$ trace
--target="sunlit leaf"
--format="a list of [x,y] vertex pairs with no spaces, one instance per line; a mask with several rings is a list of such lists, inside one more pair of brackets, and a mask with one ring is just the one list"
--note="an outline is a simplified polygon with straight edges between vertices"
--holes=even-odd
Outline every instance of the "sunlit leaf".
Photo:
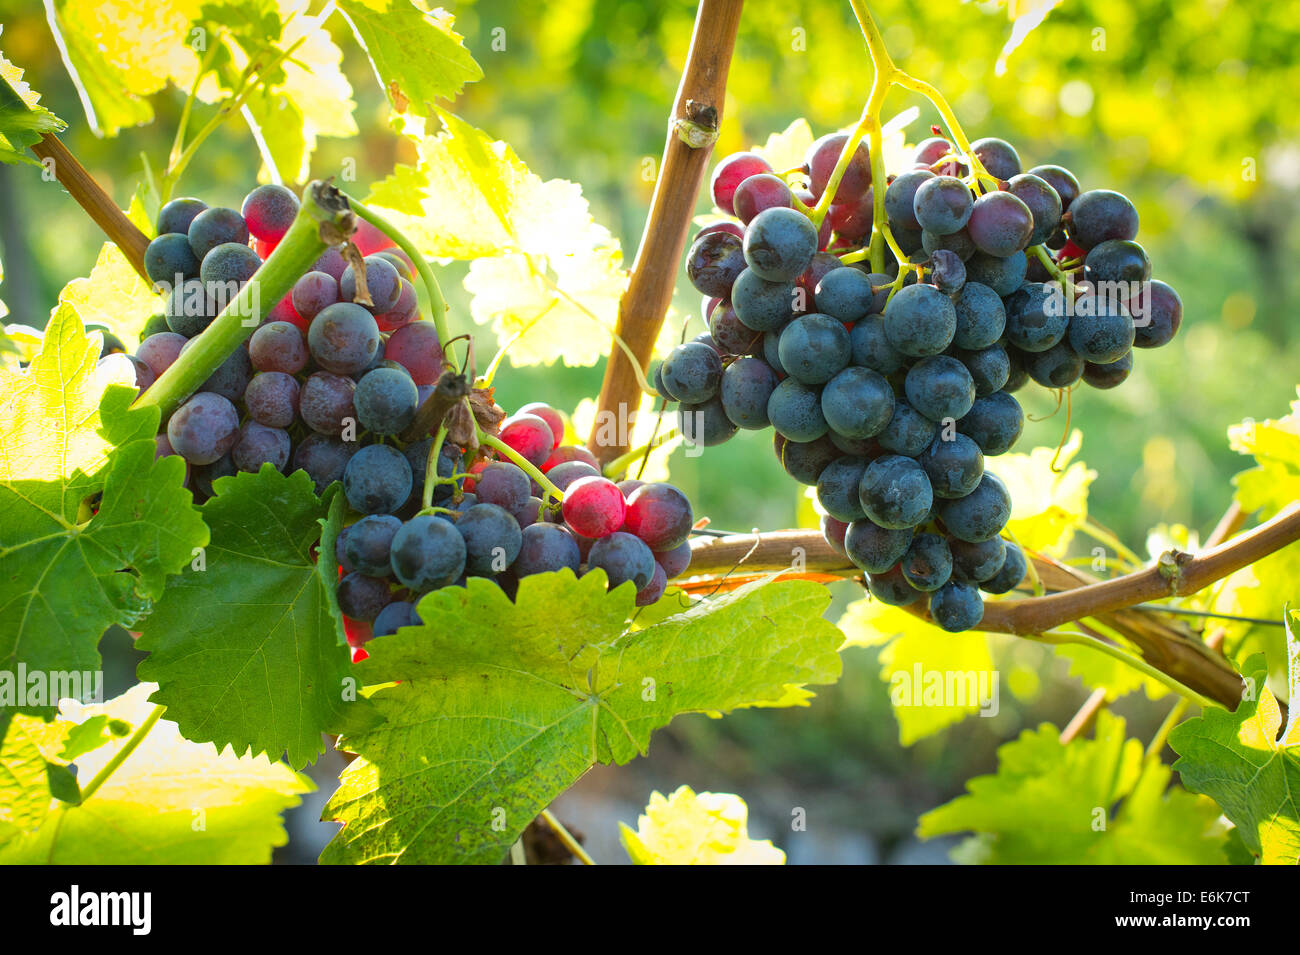
[[747,830],[748,809],[743,799],[733,794],[705,792],[697,794],[688,786],[681,786],[667,798],[657,791],[652,793],[644,814],[639,817],[636,831],[620,822],[621,840],[632,861],[640,865],[779,865],[785,864],[785,854],[768,840],[755,840],[749,837]]

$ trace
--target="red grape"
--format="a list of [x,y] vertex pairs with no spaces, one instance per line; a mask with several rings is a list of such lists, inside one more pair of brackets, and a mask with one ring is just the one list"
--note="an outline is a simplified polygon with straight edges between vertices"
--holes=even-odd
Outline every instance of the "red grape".
[[793,208],[792,192],[784,181],[774,175],[768,174],[761,174],[749,177],[736,188],[734,203],[737,216],[747,224],[759,213],[767,209],[777,207]]
[[742,152],[729,155],[716,166],[712,176],[711,185],[712,196],[717,206],[729,214],[734,213],[733,198],[739,184],[749,177],[760,174],[773,172],[772,167],[763,157],[751,152]]
[[392,333],[385,346],[385,357],[397,362],[407,369],[417,385],[434,385],[443,370],[442,354],[436,328],[432,322],[416,321],[403,326]]
[[565,428],[565,422],[559,412],[542,402],[534,402],[520,407],[517,414],[531,414],[541,418],[549,425],[554,437],[553,448],[558,448],[563,440]]
[[617,485],[605,478],[597,476],[588,476],[575,481],[565,493],[562,509],[564,519],[577,534],[593,539],[604,537],[617,531],[623,526],[628,505]]
[[533,414],[524,414],[520,413],[503,422],[499,435],[499,439],[535,466],[540,467],[546,461],[556,444],[552,430],[545,420]]

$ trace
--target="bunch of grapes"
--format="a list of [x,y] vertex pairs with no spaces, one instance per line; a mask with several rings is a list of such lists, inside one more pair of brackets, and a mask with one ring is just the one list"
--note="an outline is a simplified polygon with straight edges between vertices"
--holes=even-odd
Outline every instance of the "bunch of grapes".
[[[359,304],[355,272],[338,249],[329,249],[267,314],[251,336],[164,423],[156,439],[158,456],[179,455],[187,462],[186,483],[200,501],[212,496],[215,479],[271,466],[283,473],[304,470],[320,493],[338,480],[355,519],[337,538],[338,599],[353,646],[419,621],[414,607],[421,594],[477,576],[493,579],[513,597],[519,578],[544,571],[603,569],[611,588],[632,580],[638,605],[653,603],[689,564],[693,511],[685,495],[671,485],[607,480],[586,448],[564,444],[564,417],[544,403],[529,404],[501,424],[498,438],[543,474],[560,496],[543,487],[524,469],[482,447],[470,461],[466,449],[446,439],[439,448],[429,507],[422,506],[438,423],[412,434],[418,412],[443,373],[443,349],[434,323],[420,320],[412,262],[387,236],[363,222],[352,240],[364,257],[365,285],[373,304]],[[134,356],[106,338],[102,362],[129,363],[141,392],[161,376],[246,284],[290,227],[300,203],[288,189],[272,185],[255,188],[237,212],[185,197],[164,205],[146,256],[147,271],[165,297],[167,310],[150,323]]]
[[[708,332],[675,348],[655,371],[656,389],[679,404],[679,427],[688,440],[710,447],[743,430],[773,427],[775,452],[790,476],[817,489],[827,542],[865,572],[870,593],[885,603],[903,607],[927,599],[932,620],[952,633],[976,627],[984,615],[982,592],[1001,595],[1019,585],[1027,570],[1026,555],[1002,534],[1012,509],[1007,487],[984,467],[984,457],[1008,452],[1022,433],[1023,413],[1014,393],[1030,381],[1053,390],[1083,383],[1112,389],[1130,375],[1134,348],[1167,344],[1181,324],[1182,302],[1170,285],[1152,280],[1150,260],[1136,238],[1139,217],[1127,197],[1110,190],[1083,191],[1069,170],[1048,164],[1025,172],[1012,145],[992,137],[971,144],[984,175],[938,134],[917,146],[911,168],[873,184],[868,146],[860,144],[848,163],[819,229],[808,214],[824,193],[848,137],[833,133],[813,143],[801,168],[783,178],[755,153],[735,153],[718,164],[712,179],[713,200],[733,220],[708,226],[697,235],[686,260],[687,275],[701,295]],[[875,189],[883,187],[887,225],[908,265],[901,283],[897,261],[875,274],[860,249],[872,239]]]

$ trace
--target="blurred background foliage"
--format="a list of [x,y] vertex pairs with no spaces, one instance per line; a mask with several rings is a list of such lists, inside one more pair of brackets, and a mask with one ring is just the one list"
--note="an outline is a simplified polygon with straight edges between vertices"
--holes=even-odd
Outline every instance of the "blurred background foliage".
[[[1300,249],[1300,118],[1292,101],[1300,80],[1300,0],[1256,4],[1218,0],[1063,0],[1011,56],[1002,76],[994,66],[1012,28],[1002,3],[921,4],[876,0],[870,4],[898,64],[944,91],[970,136],[998,135],[1014,142],[1028,166],[1052,161],[1072,168],[1085,187],[1117,188],[1135,200],[1156,275],[1181,290],[1186,312],[1182,333],[1166,348],[1138,353],[1135,373],[1120,390],[1075,392],[1068,421],[1085,435],[1078,458],[1097,471],[1089,513],[1140,551],[1150,527],[1168,520],[1207,532],[1230,501],[1230,477],[1249,463],[1228,449],[1228,424],[1283,415],[1295,393],[1300,342],[1294,317],[1300,280],[1291,265]],[[580,182],[597,218],[620,238],[631,263],[649,201],[668,114],[689,44],[695,6],[687,1],[573,0],[519,4],[495,0],[448,5],[486,79],[468,87],[453,109],[473,124],[510,143],[537,174]],[[648,780],[666,793],[680,784],[735,790],[755,802],[754,834],[763,837],[764,802],[788,807],[785,789],[812,786],[844,828],[864,833],[878,859],[906,843],[917,813],[954,794],[973,772],[988,770],[995,745],[1041,719],[1065,721],[1086,693],[1059,662],[1028,646],[1018,665],[1044,677],[993,720],[970,720],[909,750],[901,750],[871,650],[849,651],[844,681],[821,694],[810,710],[746,711],[724,720],[679,720],[635,777],[593,773],[588,789],[624,789],[629,805],[644,804]],[[870,84],[870,63],[847,4],[751,0],[745,5],[715,157],[758,143],[803,115],[818,135],[855,121]],[[28,167],[0,167],[0,237],[9,320],[42,326],[60,287],[90,270],[102,239],[71,199]],[[0,48],[70,127],[62,139],[123,206],[142,175],[141,153],[162,165],[184,97],[173,88],[153,98],[157,121],[104,141],[90,133],[37,1],[0,0]],[[674,479],[718,527],[745,530],[808,523],[811,511],[773,458],[769,434],[746,433],[690,462],[674,458]],[[415,152],[388,127],[388,106],[356,44],[337,21],[334,26],[357,104],[358,138],[320,140],[311,173],[328,176],[353,159],[362,183],[377,181]],[[258,156],[245,127],[230,121],[203,148],[178,189],[213,203],[236,204],[257,175]],[[508,408],[538,398],[570,410],[599,389],[601,369],[556,367],[511,369],[497,376],[498,400]],[[1030,422],[1019,449],[1058,443],[1067,431],[1067,411],[1039,389],[1024,390]],[[927,104],[896,89],[884,115],[920,105],[908,141],[923,139],[937,116]],[[459,271],[451,266],[444,284],[461,328],[470,327]],[[1130,726],[1148,733],[1161,714],[1130,696]],[[698,299],[683,279],[676,308],[700,332]],[[844,584],[837,607],[856,595]]]

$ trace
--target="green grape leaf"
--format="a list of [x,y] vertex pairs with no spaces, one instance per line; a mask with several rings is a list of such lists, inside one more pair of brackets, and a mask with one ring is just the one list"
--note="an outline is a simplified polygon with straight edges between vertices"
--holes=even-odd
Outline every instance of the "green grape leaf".
[[465,47],[462,37],[453,31],[454,17],[440,8],[431,12],[412,0],[339,0],[339,7],[348,20],[359,42],[368,55],[378,80],[396,111],[423,117],[432,117],[436,99],[455,99],[466,84],[482,79],[482,69]]
[[418,139],[419,166],[402,166],[373,189],[366,202],[382,209],[428,256],[473,261],[463,284],[471,294],[471,316],[479,325],[490,325],[500,341],[521,333],[510,349],[514,364],[550,363],[561,357],[569,365],[592,365],[606,355],[609,337],[601,328],[611,329],[626,282],[620,245],[608,230],[594,222],[578,184],[558,179],[543,181],[530,170],[507,144],[496,141],[453,114],[439,110],[443,133]]
[[[313,790],[312,782],[285,766],[262,757],[237,757],[228,750],[220,753],[210,744],[186,741],[172,721],[160,718],[135,749],[80,806],[64,806],[47,816],[38,830],[17,837],[0,847],[0,865],[43,863],[70,865],[121,864],[266,864],[273,848],[287,843],[280,813],[298,804],[300,795]],[[143,728],[156,708],[147,700],[154,686],[143,683],[103,705],[83,706],[65,700],[62,715],[75,723],[102,716]],[[86,786],[128,743],[120,737],[77,760],[79,781]]]
[[32,832],[39,828],[50,808],[51,797],[46,770],[47,763],[43,750],[47,740],[47,724],[38,718],[14,716],[0,744],[0,847],[23,832]]
[[[158,409],[128,410],[135,388],[105,387],[110,383],[97,373],[98,336],[88,337],[72,308],[60,307],[47,327],[41,350],[23,375],[0,370],[0,529],[0,674],[40,673],[47,683],[99,669],[98,641],[110,625],[134,626],[162,593],[166,576],[177,573],[207,541],[208,533],[184,485],[184,462],[175,456],[154,460]],[[20,702],[0,692],[0,712],[15,705],[24,712],[52,714],[56,700],[47,694]]]
[[163,310],[163,303],[151,286],[135,269],[114,243],[105,242],[89,276],[73,279],[59,293],[59,308],[73,308],[84,326],[101,325],[110,329],[129,347],[140,339],[140,333],[148,319]]
[[1058,729],[1047,723],[1000,747],[998,773],[974,778],[967,783],[968,793],[921,816],[917,829],[922,838],[968,831],[976,832],[953,853],[958,861],[997,864],[1225,864],[1225,838],[1214,803],[1170,785],[1171,770],[1156,760],[1144,760],[1142,743],[1125,737],[1125,721],[1105,710],[1098,714],[1094,739],[1076,739],[1063,746]]
[[323,853],[321,861],[337,863],[498,862],[528,823],[559,794],[596,763],[624,763],[647,750],[651,733],[682,712],[727,711],[745,703],[780,698],[789,683],[826,684],[839,677],[841,633],[821,617],[829,599],[823,587],[807,582],[754,582],[718,599],[638,631],[626,628],[634,597],[631,583],[608,593],[602,571],[578,578],[567,571],[524,578],[514,603],[492,582],[472,577],[465,588],[448,587],[423,597],[418,609],[424,624],[366,644],[371,656],[357,667],[366,684],[401,682],[376,689],[370,699],[388,719],[379,729],[340,740],[340,748],[358,755],[322,815],[345,825]]
[[[1279,608],[1294,596],[1296,583],[1300,578],[1300,544],[1291,544],[1235,572],[1216,586],[1209,609],[1226,615],[1261,620],[1279,620]],[[1269,678],[1286,683],[1286,633],[1283,627],[1226,618],[1220,624],[1224,630],[1224,652],[1245,673],[1248,659],[1262,652],[1270,665]]]
[[1246,685],[1254,690],[1232,713],[1216,708],[1207,708],[1200,717],[1187,720],[1172,731],[1169,744],[1181,757],[1173,764],[1186,787],[1215,799],[1253,856],[1265,864],[1300,864],[1300,725],[1295,714],[1300,695],[1300,646],[1295,635],[1296,613],[1288,613],[1287,627],[1291,710],[1288,723],[1280,738],[1281,717],[1278,702],[1266,684],[1266,665],[1261,655],[1248,660],[1244,672],[1251,675]]
[[[332,540],[342,522],[344,502],[337,486],[318,499],[305,471],[286,477],[267,464],[258,474],[243,473],[216,481],[216,494],[200,509],[212,535],[201,566],[172,579],[144,626],[136,647],[151,655],[138,666],[140,677],[160,684],[153,701],[165,705],[188,739],[279,758],[285,752],[291,766],[301,767],[325,751],[321,733],[340,731],[350,713],[367,705],[350,703],[356,684],[336,602],[337,567]],[[324,524],[328,533],[318,556],[313,553]]]
[[276,171],[280,180],[291,182],[305,177],[308,173],[311,149],[304,134],[304,121],[299,107],[289,98],[260,90],[249,98],[245,106],[245,116],[256,136],[265,164]]
[[66,128],[66,124],[46,108],[39,105],[39,95],[22,81],[23,72],[0,54],[0,162],[36,164],[35,158],[26,154],[25,150],[40,141],[46,133],[56,133]]
[[81,756],[115,740],[130,734],[132,728],[125,721],[103,715],[90,718],[81,723],[73,724],[69,727],[61,749],[58,754],[59,759],[66,762],[73,762]]
[[1239,453],[1253,456],[1258,466],[1235,475],[1236,498],[1246,512],[1262,511],[1265,518],[1300,498],[1300,400],[1291,403],[1291,412],[1280,419],[1257,422],[1249,419],[1229,429],[1230,447]]

